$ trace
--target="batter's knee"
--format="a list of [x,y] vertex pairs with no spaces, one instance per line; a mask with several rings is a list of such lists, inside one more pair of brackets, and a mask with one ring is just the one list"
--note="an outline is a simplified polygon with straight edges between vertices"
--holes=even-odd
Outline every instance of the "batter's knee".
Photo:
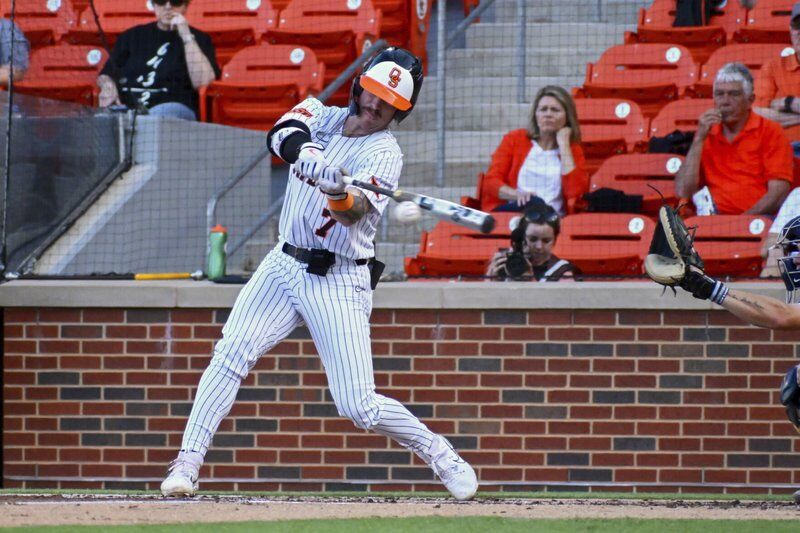
[[252,367],[259,358],[253,354],[257,351],[251,340],[244,337],[238,337],[226,336],[217,342],[211,364],[222,367],[236,375],[241,379],[245,379]]
[[337,410],[340,415],[347,418],[353,422],[355,426],[361,429],[370,430],[379,423],[381,412],[379,397],[374,391],[359,394],[333,395]]

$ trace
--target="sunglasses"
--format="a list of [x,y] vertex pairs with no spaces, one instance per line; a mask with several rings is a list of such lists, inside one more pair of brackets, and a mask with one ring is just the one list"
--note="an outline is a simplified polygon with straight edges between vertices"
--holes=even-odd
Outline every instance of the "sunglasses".
[[160,6],[158,7],[162,7],[169,3],[173,7],[180,7],[188,3],[189,0],[151,0],[153,4]]
[[537,210],[529,210],[525,212],[525,218],[530,222],[536,224],[548,223],[549,224],[553,223],[559,220],[559,216],[555,210],[550,208],[544,212]]

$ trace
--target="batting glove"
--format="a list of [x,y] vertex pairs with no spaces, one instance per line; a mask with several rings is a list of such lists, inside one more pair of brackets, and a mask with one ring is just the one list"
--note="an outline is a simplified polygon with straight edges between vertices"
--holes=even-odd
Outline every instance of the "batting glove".
[[315,181],[320,190],[330,196],[337,196],[343,194],[346,186],[342,178],[343,176],[340,168],[329,166],[326,162],[312,161],[299,161],[296,164],[300,173],[306,177]]
[[327,166],[327,162],[323,155],[323,146],[317,143],[311,142],[307,142],[302,144],[299,152],[297,161],[316,161],[325,163]]

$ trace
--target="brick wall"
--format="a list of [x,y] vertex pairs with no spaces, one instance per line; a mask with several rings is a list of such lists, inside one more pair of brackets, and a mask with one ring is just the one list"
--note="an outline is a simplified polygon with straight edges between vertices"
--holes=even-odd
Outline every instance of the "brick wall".
[[[379,391],[403,401],[435,430],[446,434],[474,465],[485,488],[504,489],[611,483],[616,491],[637,484],[649,490],[785,492],[800,481],[800,444],[776,399],[781,377],[798,356],[799,333],[772,332],[743,325],[726,312],[699,310],[376,310],[373,315],[374,364]],[[8,308],[4,310],[3,486],[7,487],[103,487],[155,488],[179,445],[194,390],[227,314],[225,309]],[[361,431],[336,415],[314,347],[305,330],[300,330],[262,359],[245,382],[231,415],[223,422],[202,474],[207,489],[340,489],[345,488],[438,489],[427,467],[384,437]]]

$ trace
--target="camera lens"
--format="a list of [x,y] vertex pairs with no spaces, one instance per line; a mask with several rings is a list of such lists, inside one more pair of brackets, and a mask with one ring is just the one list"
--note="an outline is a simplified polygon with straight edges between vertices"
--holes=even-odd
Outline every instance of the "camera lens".
[[528,270],[528,266],[523,253],[521,252],[509,252],[507,256],[505,268],[508,277],[517,278],[526,274]]

